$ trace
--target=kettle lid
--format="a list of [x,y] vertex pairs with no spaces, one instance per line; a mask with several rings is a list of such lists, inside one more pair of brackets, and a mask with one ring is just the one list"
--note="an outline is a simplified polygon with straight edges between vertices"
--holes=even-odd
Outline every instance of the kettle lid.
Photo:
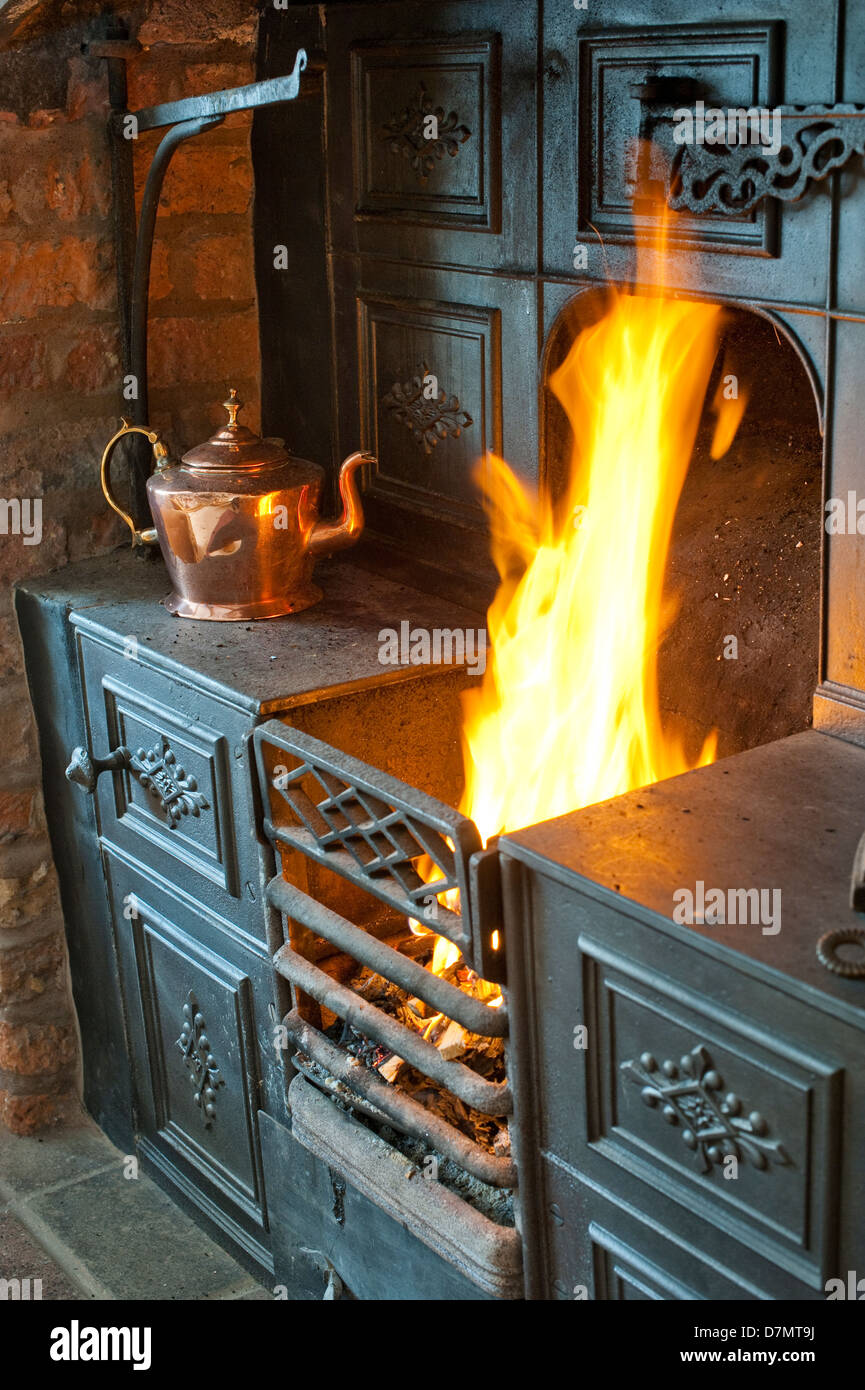
[[236,389],[231,387],[228,399],[222,403],[229,415],[229,422],[205,442],[196,446],[182,456],[183,463],[195,466],[234,469],[241,467],[253,468],[287,461],[291,457],[281,442],[275,439],[263,439],[245,426],[237,423],[237,416],[244,403],[240,400]]

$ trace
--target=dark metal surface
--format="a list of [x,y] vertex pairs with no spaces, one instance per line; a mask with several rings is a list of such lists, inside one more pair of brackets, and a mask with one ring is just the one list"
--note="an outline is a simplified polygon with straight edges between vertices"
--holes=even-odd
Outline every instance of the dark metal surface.
[[852,866],[850,880],[850,892],[849,903],[852,910],[859,912],[865,911],[865,833],[862,834],[857,845]]
[[408,617],[412,624],[427,629],[476,626],[477,614],[354,566],[350,558],[320,562],[316,572],[325,597],[316,608],[292,617],[247,624],[222,624],[216,641],[210,625],[180,622],[166,611],[161,602],[172,587],[161,561],[142,567],[126,547],[105,557],[75,564],[37,581],[40,593],[61,598],[74,608],[76,625],[108,640],[142,667],[194,685],[237,707],[263,716],[312,704],[325,693],[329,699],[419,680],[447,683],[449,676],[460,676],[459,668],[381,665],[379,633]]
[[[850,866],[865,816],[865,749],[811,730],[502,838],[510,853],[567,881],[578,878],[602,900],[632,905],[661,919],[659,928],[679,944],[698,937],[708,953],[756,977],[772,979],[776,987],[861,1026],[865,1023],[865,992],[861,985],[829,975],[817,962],[814,947],[819,932],[860,925],[848,902]],[[722,889],[757,886],[781,891],[781,932],[765,935],[758,926],[679,925],[672,920],[675,889],[695,886],[698,880]]]
[[[569,1299],[579,1287],[589,1299],[823,1299],[827,1279],[863,1261],[865,1190],[859,1156],[865,1137],[865,1078],[861,1065],[865,1012],[862,981],[824,971],[814,950],[817,933],[827,925],[849,940],[848,868],[863,815],[865,751],[822,734],[806,733],[500,839],[512,1009],[509,1072],[517,1100],[514,1134],[530,1298]],[[757,888],[780,892],[777,932],[752,921],[686,925],[673,920],[680,889],[697,890]],[[723,1168],[735,1159],[737,1182],[725,1183]]]
[[290,1089],[294,1133],[303,1144],[375,1199],[383,1210],[399,1218],[436,1251],[446,1254],[453,1265],[487,1292],[511,1298],[522,1295],[520,1235],[513,1227],[499,1226],[442,1186],[437,1180],[424,1177],[417,1169],[380,1139],[330,1103],[302,1077],[296,1077]]
[[[468,860],[481,842],[472,822],[412,788],[316,740],[273,722],[256,730],[255,743],[262,799],[267,808],[277,791],[291,810],[292,825],[275,824],[265,810],[264,830],[276,848],[290,848],[332,868],[410,918],[419,918],[460,947],[470,965],[478,958],[463,919],[468,916]],[[299,991],[334,1013],[367,1038],[377,1041],[476,1110],[489,1115],[510,1115],[514,1106],[507,1082],[487,1082],[459,1061],[447,1061],[433,1044],[364,999],[286,944],[274,955],[274,968]],[[297,927],[321,937],[470,1030],[486,1036],[507,1036],[507,1014],[473,999],[279,878],[268,884],[268,899]],[[290,1040],[325,1071],[379,1109],[403,1132],[429,1141],[475,1176],[499,1186],[514,1186],[517,1172],[511,1160],[491,1155],[334,1044],[295,1009],[285,1020]],[[458,888],[462,911],[443,910],[436,897]],[[416,869],[420,860],[431,859],[432,869],[422,877]]]
[[672,165],[667,202],[674,211],[739,215],[749,212],[767,197],[790,202],[799,201],[813,184],[823,180],[865,151],[865,106],[848,104],[833,106],[779,107],[772,110],[782,122],[783,140],[777,152],[770,152],[759,145],[742,143],[728,146],[682,145],[679,156]]
[[[270,965],[283,933],[264,891],[275,870],[270,846],[259,840],[251,734],[263,708],[291,707],[316,730],[366,753],[378,748],[391,763],[432,786],[457,787],[459,758],[455,735],[461,672],[427,668],[388,669],[378,662],[378,632],[407,613],[422,625],[455,627],[468,620],[459,610],[345,564],[322,563],[328,596],[312,620],[230,626],[217,644],[194,623],[180,624],[158,603],[168,586],[161,566],[141,567],[126,550],[31,581],[18,597],[42,741],[50,823],[69,930],[76,1003],[84,1026],[85,1092],[89,1108],[126,1152],[137,1153],[146,1169],[260,1267],[268,1265],[267,1208],[259,1161],[257,1109],[284,1114],[284,1071],[272,1029],[291,1004]],[[95,799],[81,796],[62,776],[69,748],[80,743],[94,778],[102,751],[162,747],[163,737],[205,794],[210,809],[173,827],[167,809],[122,765],[98,780]],[[381,748],[385,728],[401,730],[394,747]],[[423,1245],[428,1278],[437,1258]],[[410,680],[412,700],[401,693]]]
[[148,751],[141,747],[134,753],[122,746],[114,750],[105,758],[91,757],[85,748],[78,746],[73,751],[71,762],[65,771],[67,779],[81,786],[91,795],[95,792],[98,779],[102,772],[125,770],[154,797],[165,814],[170,828],[176,829],[184,816],[199,817],[202,810],[209,810],[209,803],[203,793],[199,791],[195,777],[187,774],[163,734],[161,741]]
[[865,959],[853,960],[841,956],[838,951],[839,946],[853,945],[861,950],[865,950],[865,928],[857,927],[850,927],[843,929],[837,929],[826,933],[818,939],[816,950],[819,961],[828,971],[847,979],[865,979]]
[[[140,426],[146,424],[149,412],[148,393],[147,326],[149,287],[154,232],[162,185],[172,157],[179,144],[220,124],[229,113],[293,101],[300,91],[300,77],[308,58],[302,48],[297,53],[293,71],[289,76],[165,104],[130,114],[113,105],[110,123],[113,147],[130,146],[126,121],[134,118],[136,132],[171,127],[158,146],[147,175],[139,215],[130,298],[128,307],[130,369],[136,380],[136,393],[132,400],[133,421]],[[133,478],[132,513],[139,528],[149,520],[143,494],[147,471],[143,449],[132,452]],[[131,183],[120,178],[120,164],[114,187],[118,227],[134,217],[134,200],[129,211]],[[124,268],[125,261],[120,261],[118,287],[126,315]]]
[[[113,222],[117,291],[117,307],[120,335],[122,377],[132,374],[132,311],[134,267],[136,251],[136,207],[132,140],[114,137],[109,140],[111,167]],[[116,16],[107,16],[103,21],[104,39],[87,44],[89,54],[106,59],[110,112],[110,129],[114,130],[128,110],[127,58],[140,49],[137,40],[130,40],[127,25]],[[131,490],[130,509],[142,524],[148,518],[145,484],[149,468],[150,453],[139,438],[128,440],[126,458],[129,468]]]
[[72,598],[65,592],[44,593],[38,579],[29,580],[16,586],[15,609],[24,652],[30,693],[37,724],[45,811],[51,851],[57,868],[61,903],[66,928],[73,995],[80,1015],[86,1010],[88,1023],[81,1031],[84,1105],[123,1153],[133,1153],[135,1121],[129,1060],[129,1038],[122,1004],[117,957],[93,803],[63,778],[70,746],[86,736],[82,685],[69,613]]
[[391,1052],[455,1095],[467,1105],[484,1114],[502,1116],[512,1113],[513,1101],[507,1082],[488,1082],[459,1061],[447,1061],[433,1044],[331,977],[288,947],[283,947],[274,958],[274,968],[300,990],[340,1017],[365,1037],[381,1043]]
[[[332,1154],[324,1158],[296,1140],[286,1126],[263,1114],[260,1120],[273,1230],[275,1280],[290,1301],[322,1300],[328,1283],[328,1266],[337,1268],[349,1295],[358,1299],[464,1303],[500,1297],[522,1297],[519,1242],[516,1233],[467,1217],[462,1202],[435,1187],[398,1154],[325,1100],[329,1111]],[[320,1131],[310,1086],[298,1105],[302,1135],[313,1143]],[[416,1201],[416,1191],[423,1183],[422,1201]],[[475,1252],[470,1264],[465,1260],[468,1248]],[[474,1280],[485,1278],[487,1292]]]
[[[256,755],[262,796],[274,802],[271,790],[277,794],[278,813],[265,814],[264,831],[274,844],[295,849],[357,884],[408,918],[418,919],[460,948],[468,964],[475,969],[475,954],[470,922],[468,868],[471,855],[481,848],[479,832],[468,818],[412,787],[313,738],[272,721],[255,732]],[[439,895],[459,890],[459,910],[441,905]],[[419,860],[430,864],[426,877],[417,872]],[[274,758],[280,771],[272,773]]]
[[133,419],[138,426],[145,426],[149,412],[147,346],[147,318],[153,241],[161,191],[172,156],[181,143],[222,123],[223,116],[198,116],[183,121],[172,128],[161,141],[149,168],[141,201],[134,262],[130,314],[131,370],[136,379],[137,392],[133,399]]
[[301,48],[296,54],[293,71],[287,75],[235,88],[210,93],[142,109],[135,113],[139,132],[184,123],[194,119],[224,118],[228,113],[282,104],[294,100],[300,92],[300,76],[307,66],[307,53]]

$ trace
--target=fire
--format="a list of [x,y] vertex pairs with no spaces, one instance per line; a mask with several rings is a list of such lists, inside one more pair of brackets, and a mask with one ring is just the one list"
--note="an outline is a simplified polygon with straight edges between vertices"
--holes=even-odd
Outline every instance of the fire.
[[717,417],[710,453],[713,460],[718,460],[727,452],[735,436],[747,405],[748,399],[747,392],[739,390],[737,377],[726,372],[726,362],[711,406]]
[[[482,687],[464,696],[464,750],[467,780],[461,809],[476,822],[484,839],[583,807],[684,771],[691,765],[681,744],[662,725],[658,703],[657,650],[677,607],[663,596],[664,574],[675,512],[685,477],[717,348],[721,311],[716,305],[669,297],[661,290],[650,294],[611,289],[608,310],[599,322],[581,332],[550,383],[571,424],[574,441],[567,495],[559,507],[544,493],[536,501],[502,459],[490,459],[484,487],[501,585],[488,615],[491,651]],[[694,766],[715,760],[715,735],[709,736]]]
[[[721,310],[714,304],[669,297],[662,287],[649,293],[613,288],[602,320],[581,332],[549,383],[568,416],[574,440],[566,496],[556,504],[546,491],[536,499],[501,458],[488,458],[482,479],[500,585],[488,615],[490,651],[482,686],[464,696],[464,754],[466,786],[460,809],[475,821],[484,839],[604,800],[715,760],[716,736],[710,734],[694,762],[660,719],[657,652],[678,605],[664,595],[664,578],[675,513],[687,472],[719,340]],[[720,387],[713,405],[718,417],[711,454],[718,459],[732,443],[746,400],[727,401]],[[441,974],[457,956],[456,948],[438,937],[431,969]],[[663,266],[666,226],[661,217],[661,235],[651,250]],[[488,1002],[501,1003],[498,988],[488,985]]]

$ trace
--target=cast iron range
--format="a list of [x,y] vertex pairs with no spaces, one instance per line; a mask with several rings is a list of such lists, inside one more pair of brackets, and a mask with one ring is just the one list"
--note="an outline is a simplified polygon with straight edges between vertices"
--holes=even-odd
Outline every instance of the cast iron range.
[[[436,1047],[375,1007],[315,962],[341,952],[476,1034],[509,1038],[500,866],[495,845],[485,851],[475,824],[439,802],[313,739],[271,722],[255,734],[260,787],[267,813],[264,828],[275,850],[297,851],[372,894],[403,922],[424,919],[425,905],[458,890],[459,908],[435,907],[435,932],[453,943],[480,977],[503,985],[502,1006],[494,1010],[439,979],[393,946],[276,876],[268,888],[268,901],[285,923],[286,944],[274,956],[275,971],[292,989],[294,1001],[283,1019],[295,1073],[287,1092],[295,1138],[456,1267],[489,1298],[523,1297],[519,1178],[521,1151],[519,1113],[512,1124],[513,1155],[490,1154],[379,1075],[380,1058],[395,1054],[482,1114],[513,1118],[521,1103],[508,1084],[486,1082],[460,1062],[445,1060]],[[631,90],[642,109],[641,136],[650,142],[648,171],[664,169],[663,194],[671,208],[738,218],[768,197],[794,201],[862,150],[865,111],[849,106],[780,109],[786,139],[772,158],[750,145],[670,151],[672,108],[698,92],[650,77]],[[392,1142],[379,1134],[408,1136],[488,1186],[511,1189],[515,1197],[516,1226],[496,1224],[442,1184],[426,1182],[410,1165],[401,1186],[381,1177],[397,1156]],[[321,1009],[335,1015],[372,1045],[365,1061],[344,1050],[321,1024]],[[850,976],[857,970],[834,954],[841,940],[820,943],[819,959],[828,969]],[[862,854],[854,871],[854,902],[861,900]],[[525,1154],[525,1181],[530,1181],[537,1155]],[[417,873],[422,858],[434,864],[433,875]]]
[[[301,891],[280,874],[269,883],[268,902],[285,923],[285,943],[274,955],[275,974],[292,989],[283,1022],[295,1073],[287,1092],[294,1138],[464,1275],[484,1297],[523,1297],[520,1184],[529,1198],[538,1154],[521,1150],[520,1109],[528,1099],[506,1082],[489,1083],[372,1004],[322,966],[340,956],[350,958],[475,1034],[509,1040],[509,1014],[499,859],[495,846],[485,851],[474,823],[426,795],[310,737],[274,721],[261,727],[254,736],[266,835],[277,853],[303,855],[376,899],[387,911],[375,932]],[[673,209],[739,220],[764,200],[796,201],[865,148],[865,108],[849,105],[779,107],[785,140],[775,155],[750,144],[675,149],[670,142],[674,110],[700,97],[696,84],[682,86],[649,71],[630,93],[640,105],[644,155],[631,184],[655,181]],[[263,83],[230,101],[217,94],[196,107],[179,104],[153,109],[143,127],[173,126],[149,181],[135,281],[131,362],[146,386],[146,353],[141,305],[146,299],[149,231],[165,166],[176,143],[218,122],[229,108],[296,97],[305,54],[290,78],[274,89]],[[490,1153],[378,1074],[375,1048],[403,1059],[475,1111],[513,1119],[513,1155]],[[425,920],[456,946],[479,977],[502,985],[503,1001],[495,1010],[436,977],[391,943],[412,919]],[[397,1147],[396,1132],[488,1187],[515,1193],[516,1226],[498,1223],[445,1185],[427,1179]],[[321,1013],[335,1016],[370,1043],[368,1063],[339,1046]],[[825,686],[817,704],[823,727],[834,733],[842,700]],[[744,305],[757,297],[753,265],[741,269]],[[861,906],[864,854],[854,869],[854,906]],[[836,941],[823,943],[821,962],[837,970]],[[460,907],[442,907],[438,897],[457,893]],[[422,858],[433,866],[432,872],[418,872]]]

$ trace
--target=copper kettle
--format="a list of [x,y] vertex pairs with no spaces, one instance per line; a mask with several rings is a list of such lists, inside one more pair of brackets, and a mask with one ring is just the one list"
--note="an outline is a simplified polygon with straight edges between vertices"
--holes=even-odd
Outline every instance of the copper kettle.
[[[125,423],[107,444],[102,458],[101,481],[106,500],[131,528],[133,546],[159,544],[174,588],[164,606],[179,616],[204,620],[235,621],[269,618],[300,611],[319,601],[323,594],[311,579],[316,557],[357,542],[365,523],[354,474],[363,465],[377,462],[372,455],[357,451],[343,461],[338,479],[344,514],[336,523],[317,520],[324,473],[318,465],[291,455],[279,440],[261,438],[236,421],[242,404],[233,388],[224,404],[230,421],[206,442],[183,455],[181,463],[173,463],[157,430]],[[155,469],[145,485],[155,527],[140,531],[112,495],[109,472],[111,453],[120,439],[131,433],[144,434],[153,446]]]

